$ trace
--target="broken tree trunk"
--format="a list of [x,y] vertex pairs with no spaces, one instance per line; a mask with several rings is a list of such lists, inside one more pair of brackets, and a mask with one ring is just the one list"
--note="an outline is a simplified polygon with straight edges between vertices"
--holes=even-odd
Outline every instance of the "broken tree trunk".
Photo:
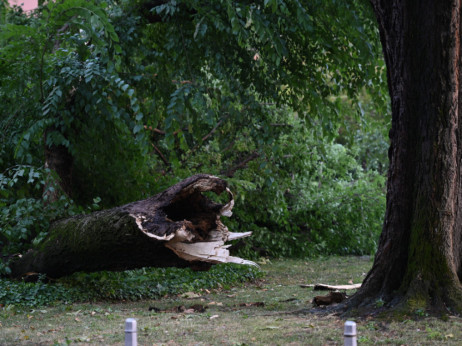
[[[230,255],[224,242],[248,236],[252,233],[231,233],[221,221],[220,216],[230,216],[234,201],[225,181],[211,175],[199,174],[186,179],[158,194],[150,198],[111,209],[73,217],[57,221],[51,225],[47,238],[39,245],[11,263],[12,276],[18,277],[28,272],[43,273],[55,278],[67,275],[77,271],[122,270],[146,266],[165,267],[173,266],[182,267],[192,266],[196,263],[206,262],[211,263],[228,262],[255,265],[255,263]],[[207,191],[211,191],[217,194],[227,191],[231,200],[225,205],[215,203],[201,193]]]

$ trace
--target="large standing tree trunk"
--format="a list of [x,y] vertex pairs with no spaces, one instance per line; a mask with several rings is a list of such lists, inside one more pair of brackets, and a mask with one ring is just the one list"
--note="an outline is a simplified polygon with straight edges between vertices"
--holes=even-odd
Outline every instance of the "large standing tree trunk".
[[460,311],[462,306],[460,277],[462,273],[461,260],[462,204],[461,173],[462,143],[459,125],[461,120],[460,59],[460,45],[461,1],[412,0],[372,0],[377,19],[388,72],[388,82],[392,105],[392,127],[390,132],[391,146],[389,152],[390,163],[385,221],[373,267],[366,277],[361,288],[348,304],[355,307],[372,304],[379,298],[387,302],[387,306],[403,306],[407,302],[407,308],[437,308],[450,307]]
[[231,233],[221,221],[220,216],[231,216],[231,210],[234,204],[232,197],[226,205],[215,203],[201,193],[209,191],[219,194],[226,191],[232,196],[226,186],[226,182],[214,176],[200,174],[191,177],[150,198],[111,209],[61,220],[52,224],[47,237],[43,243],[11,263],[12,276],[19,277],[28,272],[44,273],[51,277],[59,277],[78,271],[119,270],[151,266],[161,267],[176,266],[183,267],[190,266],[197,267],[197,263],[209,263],[228,262],[255,265],[256,264],[230,255],[224,242],[248,236],[252,233]]

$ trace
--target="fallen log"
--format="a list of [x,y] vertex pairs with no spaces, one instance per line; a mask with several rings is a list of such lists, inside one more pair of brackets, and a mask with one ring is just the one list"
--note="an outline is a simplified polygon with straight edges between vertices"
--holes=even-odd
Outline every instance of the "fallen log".
[[[229,255],[227,241],[250,236],[251,232],[241,233],[231,233],[221,220],[221,216],[231,216],[234,201],[225,181],[211,175],[199,174],[186,179],[158,194],[147,199],[130,203],[126,205],[85,215],[76,216],[54,222],[50,227],[47,238],[39,245],[13,261],[10,265],[13,277],[19,277],[28,272],[42,273],[53,278],[64,276],[77,271],[120,270],[137,268],[146,266],[167,267],[173,266],[182,267],[194,266],[202,262],[211,263],[228,262],[255,265],[256,263]],[[201,193],[209,190],[219,195],[224,192],[229,193],[230,199],[225,205],[216,203]]]

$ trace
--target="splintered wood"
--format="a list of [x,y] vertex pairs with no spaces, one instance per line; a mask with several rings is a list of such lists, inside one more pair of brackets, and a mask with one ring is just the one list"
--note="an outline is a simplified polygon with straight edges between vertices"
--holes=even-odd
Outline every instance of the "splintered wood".
[[[227,187],[226,190],[230,197],[230,201],[226,205],[221,208],[216,220],[216,229],[211,230],[203,241],[190,242],[191,238],[187,238],[188,242],[182,241],[185,237],[183,228],[178,230],[176,234],[165,246],[175,252],[179,257],[189,261],[201,261],[215,263],[232,263],[259,266],[254,262],[237,257],[231,256],[228,249],[231,245],[224,245],[228,241],[238,239],[250,236],[253,232],[237,233],[230,232],[226,226],[220,221],[220,216],[225,216],[230,217],[232,214],[232,209],[234,205],[233,195]],[[194,238],[190,233],[190,237]]]

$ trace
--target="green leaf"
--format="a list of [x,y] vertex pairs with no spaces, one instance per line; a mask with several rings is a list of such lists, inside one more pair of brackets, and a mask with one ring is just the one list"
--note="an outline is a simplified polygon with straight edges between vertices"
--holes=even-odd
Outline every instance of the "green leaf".
[[139,124],[135,125],[133,129],[133,133],[136,134],[142,130],[143,126]]

